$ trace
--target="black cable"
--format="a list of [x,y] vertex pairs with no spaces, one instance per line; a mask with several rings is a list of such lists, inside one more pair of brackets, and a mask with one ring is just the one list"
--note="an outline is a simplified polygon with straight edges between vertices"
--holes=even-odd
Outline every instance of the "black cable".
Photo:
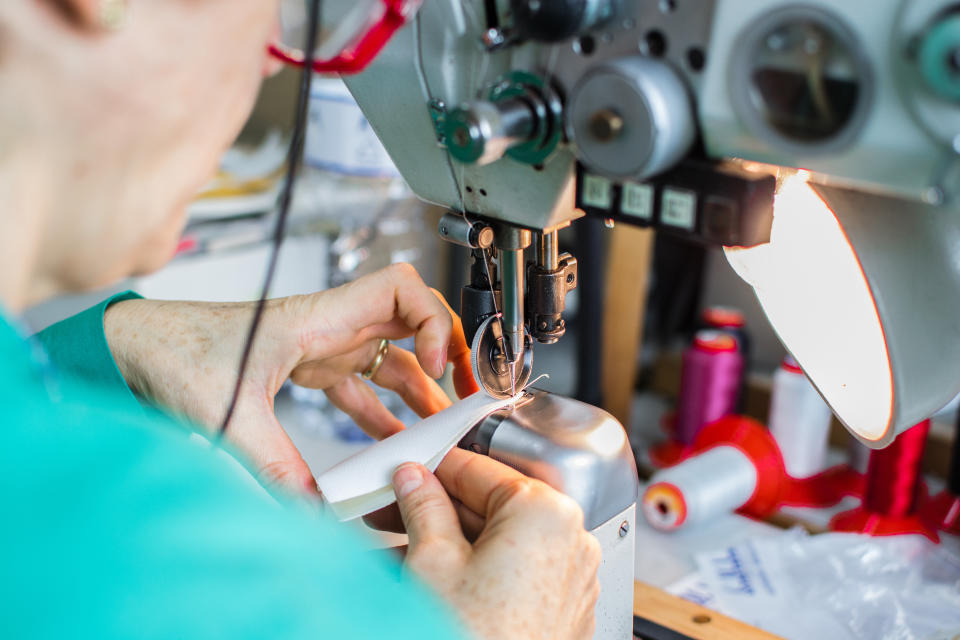
[[633,635],[636,640],[693,640],[695,639],[667,627],[658,624],[648,619],[635,615],[633,618]]
[[280,197],[271,253],[263,286],[248,333],[241,359],[236,383],[229,406],[219,430],[220,437],[225,433],[236,409],[244,377],[275,272],[280,249],[283,241],[296,178],[302,157],[306,130],[310,92],[321,11],[321,0],[310,0],[310,6],[303,66],[294,127],[288,154],[285,180]]

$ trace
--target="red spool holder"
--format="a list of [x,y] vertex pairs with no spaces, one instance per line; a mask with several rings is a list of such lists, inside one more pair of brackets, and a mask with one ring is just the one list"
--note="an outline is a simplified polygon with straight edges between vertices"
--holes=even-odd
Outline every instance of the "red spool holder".
[[[913,534],[922,535],[934,542],[939,544],[939,536],[934,528],[922,517],[917,513],[913,513],[902,516],[891,515],[873,512],[866,508],[861,507],[835,515],[828,525],[832,531],[863,533],[875,536],[887,536]],[[921,497],[927,495],[924,490]]]
[[935,529],[920,512],[919,506],[925,502],[927,494],[921,475],[920,464],[930,422],[926,420],[899,435],[889,447],[871,452],[867,473],[862,505],[855,509],[838,514],[830,521],[829,528],[834,531],[855,532],[878,536],[909,534],[923,535],[934,542],[939,542],[939,537]]
[[664,468],[672,466],[680,462],[684,459],[689,456],[691,452],[690,448],[677,441],[670,439],[653,447],[649,450],[650,460],[654,467],[659,468]]
[[789,478],[787,488],[781,500],[781,506],[788,506],[818,508],[823,508],[833,506],[847,496],[862,497],[864,489],[865,477],[847,464],[831,467],[815,475],[805,478]]
[[[672,466],[697,453],[714,446],[727,445],[737,447],[757,465],[759,481],[765,486],[739,511],[745,515],[762,518],[781,506],[823,508],[835,505],[847,496],[863,497],[866,476],[847,465],[837,465],[808,478],[793,478],[787,474],[778,445],[766,427],[750,418],[735,415],[725,417],[706,426],[689,447],[672,438],[650,449],[651,462],[659,468]],[[667,416],[664,421],[664,431],[670,433],[670,422],[674,416]]]
[[661,427],[664,433],[668,436],[667,440],[650,448],[649,453],[651,462],[655,468],[665,468],[675,465],[690,455],[692,451],[691,447],[682,443],[675,439],[676,412],[670,412],[662,418]]

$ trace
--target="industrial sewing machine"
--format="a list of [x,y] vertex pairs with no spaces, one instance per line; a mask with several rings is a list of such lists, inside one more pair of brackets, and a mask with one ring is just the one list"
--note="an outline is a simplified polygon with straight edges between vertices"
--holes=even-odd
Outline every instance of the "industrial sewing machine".
[[[451,209],[439,224],[440,236],[471,249],[470,281],[462,292],[461,311],[473,352],[474,375],[488,393],[502,396],[527,386],[535,342],[552,343],[564,335],[564,296],[578,284],[576,259],[558,251],[557,231],[587,214],[642,225],[725,247],[735,267],[751,284],[783,341],[850,431],[872,446],[884,446],[900,431],[930,414],[960,390],[960,326],[960,223],[956,199],[960,178],[960,5],[948,0],[852,0],[847,2],[764,0],[429,0],[367,70],[344,79],[407,182],[419,197]],[[535,390],[512,411],[488,416],[460,445],[497,458],[577,498],[604,550],[596,638],[629,638],[631,627],[636,470],[623,428],[601,409]],[[822,207],[813,243],[836,247],[854,294],[831,281],[839,266],[805,269],[825,260],[816,245],[786,250],[784,237],[804,238],[805,212]],[[821,292],[839,291],[841,308],[861,296],[866,303],[847,312],[823,307]],[[783,178],[801,169],[803,196],[791,196]],[[817,322],[824,312],[851,318],[837,326]],[[767,261],[779,246],[785,259]],[[788,226],[788,208],[800,211]]]

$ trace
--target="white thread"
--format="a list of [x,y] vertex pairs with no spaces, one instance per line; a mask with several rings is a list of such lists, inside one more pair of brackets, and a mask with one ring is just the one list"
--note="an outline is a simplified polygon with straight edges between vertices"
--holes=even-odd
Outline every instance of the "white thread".
[[521,391],[525,391],[531,387],[536,383],[542,379],[548,379],[550,378],[549,374],[543,373],[533,380],[528,382]]
[[736,447],[722,445],[707,450],[671,467],[655,473],[642,498],[642,510],[648,523],[655,528],[668,531],[697,524],[733,511],[745,504],[754,493],[758,480],[757,470],[749,458]]
[[793,368],[781,366],[774,375],[769,418],[769,428],[780,449],[786,470],[793,478],[805,478],[825,470],[829,434],[832,412],[803,373]]

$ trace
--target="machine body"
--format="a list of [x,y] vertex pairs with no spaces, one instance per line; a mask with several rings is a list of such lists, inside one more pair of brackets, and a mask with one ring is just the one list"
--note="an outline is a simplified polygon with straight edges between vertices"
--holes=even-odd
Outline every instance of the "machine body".
[[548,484],[576,500],[584,512],[585,526],[599,541],[604,551],[598,575],[602,591],[596,614],[598,638],[629,638],[632,627],[636,505],[638,494],[637,472],[632,451],[622,426],[608,413],[579,401],[534,389],[512,410],[497,412],[476,425],[460,443],[460,447],[492,457]]

